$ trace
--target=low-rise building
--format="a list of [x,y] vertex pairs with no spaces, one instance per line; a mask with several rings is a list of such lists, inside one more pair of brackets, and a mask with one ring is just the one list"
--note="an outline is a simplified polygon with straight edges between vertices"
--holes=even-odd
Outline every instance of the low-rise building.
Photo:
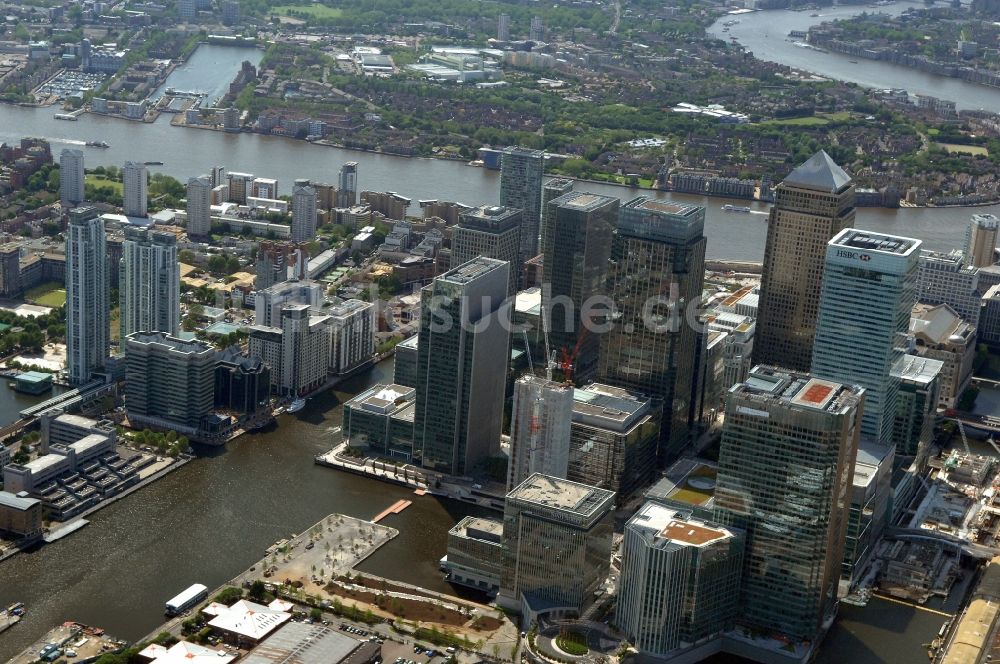
[[255,646],[292,618],[290,613],[246,600],[241,600],[230,606],[213,603],[202,610],[212,618],[207,625],[220,635],[226,643],[242,648]]
[[32,498],[25,492],[13,493],[6,491],[0,491],[0,533],[17,539],[32,540],[40,538],[43,531],[43,509],[42,504],[39,500]]
[[442,569],[446,571],[449,581],[477,589],[491,594],[499,591],[503,568],[503,521],[471,516],[467,516],[449,530],[447,554],[441,561]]
[[413,449],[413,421],[416,393],[414,388],[395,384],[385,385],[379,384],[363,392],[345,403],[343,411],[343,428],[345,441],[352,447],[366,448],[373,453],[410,460]]
[[941,375],[939,405],[948,408],[955,407],[958,399],[971,382],[976,350],[976,328],[961,318],[950,306],[943,304],[934,306],[918,304],[911,310],[910,331],[915,343],[914,354],[927,358],[941,360],[943,364]]

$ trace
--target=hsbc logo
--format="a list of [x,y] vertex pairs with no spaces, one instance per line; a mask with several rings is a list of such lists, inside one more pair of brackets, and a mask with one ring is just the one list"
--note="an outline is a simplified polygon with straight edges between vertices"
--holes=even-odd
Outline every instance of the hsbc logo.
[[864,253],[842,249],[838,249],[835,255],[839,258],[844,258],[863,261],[861,262],[867,262],[872,259],[871,255]]
[[871,256],[867,254],[860,254],[859,259],[862,261],[867,262],[871,260]]

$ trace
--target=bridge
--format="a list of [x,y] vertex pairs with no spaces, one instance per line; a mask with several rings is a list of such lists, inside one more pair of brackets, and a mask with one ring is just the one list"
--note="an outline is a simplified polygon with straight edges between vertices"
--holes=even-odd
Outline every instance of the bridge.
[[992,547],[974,543],[943,532],[919,528],[910,528],[891,526],[886,528],[885,537],[907,541],[925,541],[947,546],[961,551],[971,557],[982,559],[991,559],[1000,554],[1000,547]]

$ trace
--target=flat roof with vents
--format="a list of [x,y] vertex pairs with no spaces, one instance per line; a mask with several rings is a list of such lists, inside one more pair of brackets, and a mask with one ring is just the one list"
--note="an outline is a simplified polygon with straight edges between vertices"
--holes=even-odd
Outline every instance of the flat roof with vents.
[[903,256],[911,253],[921,245],[920,241],[913,238],[902,237],[855,229],[846,229],[830,241],[831,246],[847,247],[872,252],[879,252]]
[[647,534],[662,542],[671,542],[693,547],[703,547],[733,537],[734,533],[726,527],[692,516],[690,511],[681,510],[655,502],[646,502],[629,521],[627,529],[637,527],[646,529]]

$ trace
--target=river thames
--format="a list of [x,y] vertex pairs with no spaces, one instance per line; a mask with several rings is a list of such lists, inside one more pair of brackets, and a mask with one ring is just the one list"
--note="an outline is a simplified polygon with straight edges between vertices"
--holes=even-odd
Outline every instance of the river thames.
[[[0,637],[0,661],[7,659],[57,623],[72,619],[100,626],[117,636],[133,640],[161,623],[163,602],[191,583],[221,584],[258,560],[267,546],[335,511],[369,519],[400,497],[414,498],[408,490],[313,465],[313,456],[333,446],[332,428],[340,425],[342,402],[367,386],[391,380],[391,359],[314,400],[298,416],[281,416],[277,429],[244,437],[189,464],[139,492],[93,515],[90,526],[55,544],[0,564],[0,605],[21,600],[29,607],[26,620]],[[168,114],[152,125],[86,114],[77,123],[53,120],[56,110],[0,106],[0,141],[15,141],[26,135],[49,138],[55,148],[80,145],[89,166],[122,164],[126,160],[163,161],[156,169],[183,180],[217,165],[279,179],[285,194],[296,177],[333,182],[343,161],[358,161],[360,189],[392,190],[416,200],[431,198],[477,204],[498,200],[498,173],[452,161],[406,158],[331,148],[283,138],[171,127]],[[845,606],[818,659],[824,663],[921,662],[926,655],[921,643],[930,642],[944,618],[925,611],[877,600],[865,609]],[[389,517],[386,524],[400,529],[400,535],[361,566],[368,571],[450,593],[436,566],[445,551],[447,529],[460,517],[476,510],[468,505],[424,496],[400,514]],[[855,226],[921,238],[930,249],[949,249],[961,243],[970,214],[980,212],[1000,213],[1000,207],[967,209],[861,209]],[[705,205],[709,257],[760,261],[767,227],[764,214],[726,214],[719,208],[728,200],[645,192],[649,195]],[[185,67],[175,72],[167,84],[184,89],[217,90],[234,75],[242,59],[258,60],[261,51],[202,45]],[[793,11],[752,14],[753,20],[768,23],[776,40],[804,23],[821,21]],[[627,199],[641,192],[603,184],[579,183],[576,188]],[[0,424],[15,420],[19,401],[0,397]],[[871,75],[871,85],[901,87],[919,82]],[[948,79],[972,96],[985,89]],[[106,140],[109,150],[81,146],[87,140]],[[752,32],[749,15],[741,18],[740,31]]]

